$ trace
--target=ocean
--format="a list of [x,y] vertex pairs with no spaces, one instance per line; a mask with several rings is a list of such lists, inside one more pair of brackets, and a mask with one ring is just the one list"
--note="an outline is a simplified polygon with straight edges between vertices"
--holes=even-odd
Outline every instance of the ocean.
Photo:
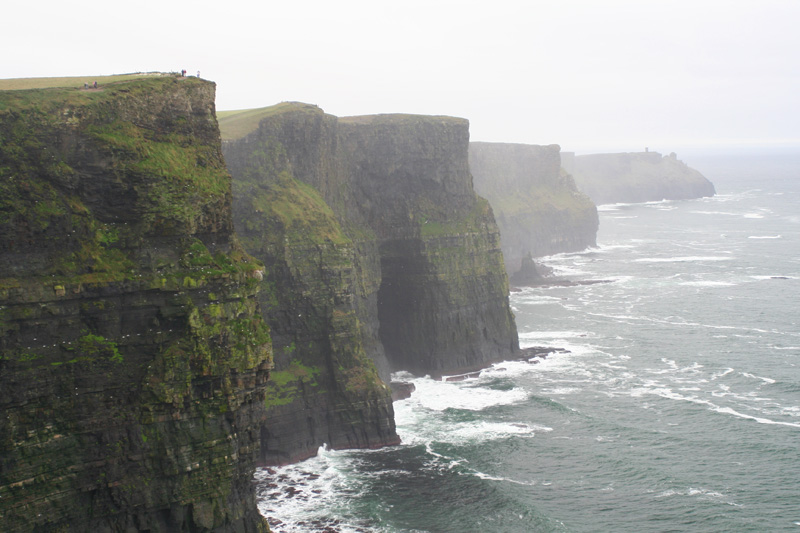
[[508,362],[494,365],[476,378],[452,383],[402,375],[417,386],[411,398],[394,403],[401,446],[371,451],[328,451],[297,465],[257,471],[259,505],[275,532],[686,532],[800,531],[800,158],[733,158],[701,160],[695,165],[716,185],[718,195],[708,199],[601,206],[597,249],[543,258],[557,273],[574,280],[603,280],[607,283],[526,289],[511,294],[522,347],[549,346],[568,349],[538,362]]

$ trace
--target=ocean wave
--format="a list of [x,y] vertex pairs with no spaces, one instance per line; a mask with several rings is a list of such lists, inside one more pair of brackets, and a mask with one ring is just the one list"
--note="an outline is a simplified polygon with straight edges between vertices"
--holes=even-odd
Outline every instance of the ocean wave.
[[518,387],[508,390],[499,390],[475,385],[476,380],[469,380],[458,382],[450,382],[434,380],[426,377],[413,379],[416,390],[407,401],[417,404],[421,407],[433,411],[444,411],[448,409],[454,409],[474,411],[480,411],[494,406],[514,404],[523,401],[528,397],[529,393],[523,389]]
[[749,419],[762,424],[775,425],[781,425],[791,427],[800,428],[800,423],[784,422],[746,414],[737,411],[730,407],[715,407],[713,410],[719,413],[726,414],[745,419]]
[[691,281],[687,282],[682,282],[678,284],[686,286],[705,287],[725,287],[736,286],[736,283],[719,281]]
[[774,235],[772,236],[749,236],[748,239],[781,239],[783,235]]
[[635,259],[634,262],[643,263],[663,263],[686,262],[693,262],[706,261],[710,262],[719,261],[729,261],[735,259],[732,257],[710,256],[683,256],[679,257],[653,258],[643,258]]

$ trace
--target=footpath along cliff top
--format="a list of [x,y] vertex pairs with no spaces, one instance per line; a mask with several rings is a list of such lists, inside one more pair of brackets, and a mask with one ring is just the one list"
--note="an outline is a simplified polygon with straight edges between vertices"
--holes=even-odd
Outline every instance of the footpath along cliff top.
[[176,73],[148,72],[150,73],[132,73],[116,75],[94,76],[52,77],[20,78],[0,79],[0,90],[19,90],[36,89],[59,88],[83,88],[84,84],[92,86],[95,81],[99,84],[107,84],[119,82],[158,77],[170,76],[174,77],[180,74]]

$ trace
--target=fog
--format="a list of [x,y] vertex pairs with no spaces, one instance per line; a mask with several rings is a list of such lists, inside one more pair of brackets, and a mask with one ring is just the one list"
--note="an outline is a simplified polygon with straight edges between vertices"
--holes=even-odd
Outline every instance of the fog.
[[800,33],[796,29],[800,6],[795,0],[638,2],[614,0],[553,2],[416,0],[389,3],[362,0],[273,2],[144,2],[124,5],[96,0],[67,2],[49,0],[5,6],[5,26],[0,38],[5,55],[0,72],[1,78],[115,74],[142,71],[176,71],[184,69],[216,82],[218,110],[261,107],[288,100],[312,103],[337,116],[379,113],[449,114],[470,119],[472,140],[561,145],[564,150],[586,152],[651,150],[682,153],[756,146],[770,149],[799,145]]

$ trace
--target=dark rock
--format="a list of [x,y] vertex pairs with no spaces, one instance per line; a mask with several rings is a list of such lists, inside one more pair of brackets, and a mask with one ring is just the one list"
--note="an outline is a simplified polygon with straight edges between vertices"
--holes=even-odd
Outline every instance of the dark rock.
[[262,267],[237,244],[232,232],[230,176],[224,167],[214,113],[214,85],[199,79],[152,78],[111,85],[92,93],[56,89],[0,92],[0,348],[0,531],[267,531],[267,524],[258,512],[252,480],[271,356],[269,333],[257,310],[255,278]]
[[243,131],[235,116],[220,122],[229,135],[223,151],[234,178],[236,227],[247,249],[267,265],[262,302],[273,333],[276,367],[268,395],[269,423],[262,428],[262,461],[272,463],[292,462],[313,455],[323,442],[335,448],[373,447],[399,443],[394,427],[390,389],[384,385],[393,369],[436,375],[474,367],[517,354],[518,343],[515,324],[508,303],[508,288],[497,229],[488,203],[474,194],[467,161],[468,123],[463,119],[401,115],[340,118],[327,115],[314,106],[288,103],[267,109]]
[[392,393],[392,400],[397,401],[409,398],[415,390],[415,385],[410,382],[393,381],[389,383]]

